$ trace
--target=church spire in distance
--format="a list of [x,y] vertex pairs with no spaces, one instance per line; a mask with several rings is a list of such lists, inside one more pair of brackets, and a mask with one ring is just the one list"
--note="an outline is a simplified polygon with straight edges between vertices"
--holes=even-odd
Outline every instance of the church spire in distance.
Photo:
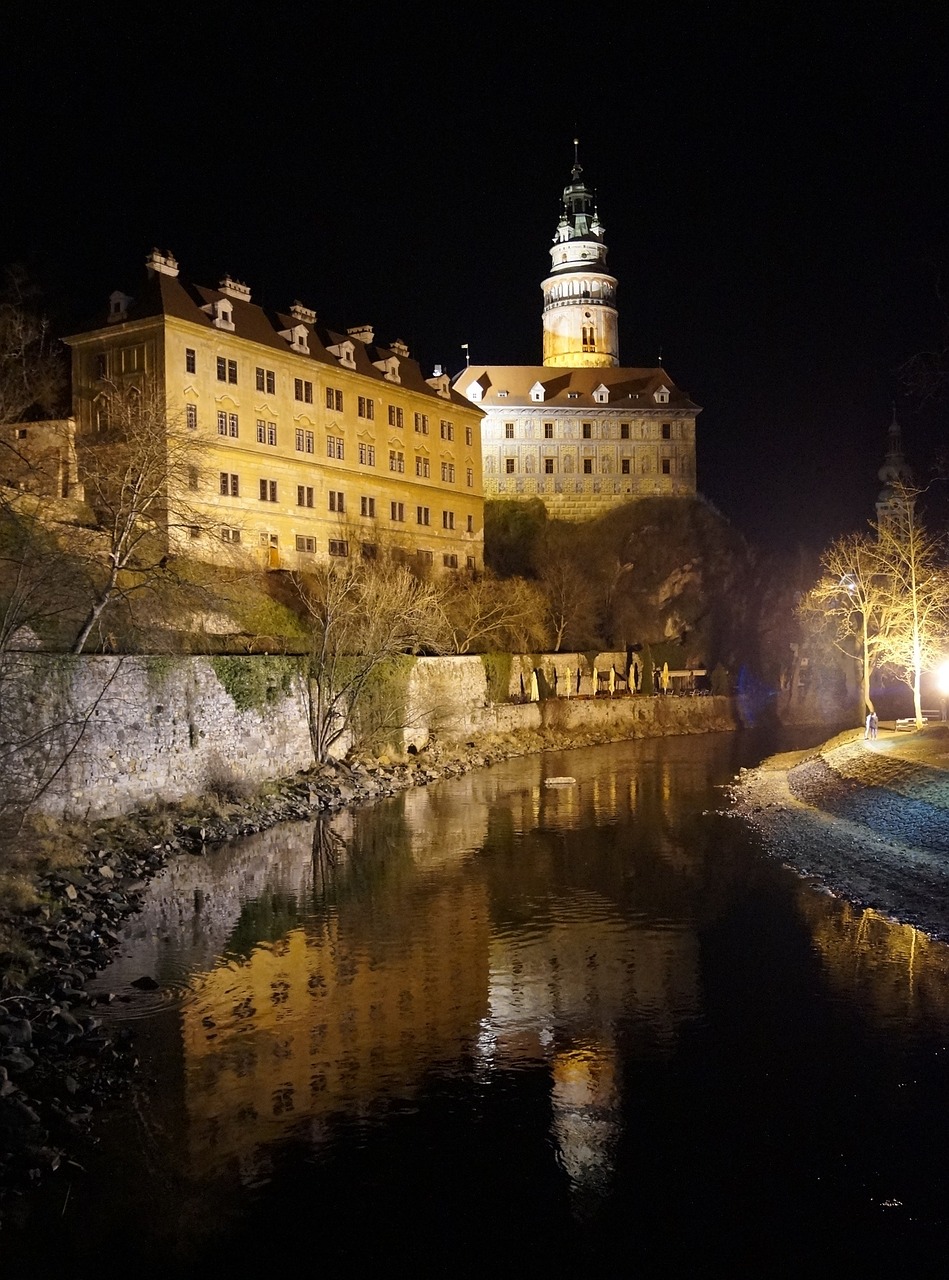
[[569,182],[563,191],[562,210],[551,248],[551,274],[542,284],[544,299],[543,322],[543,361],[545,366],[564,367],[601,367],[618,365],[618,316],[615,304],[617,282],[606,270],[607,248],[593,193],[583,180],[583,170],[579,160],[579,139],[574,137],[574,159]]

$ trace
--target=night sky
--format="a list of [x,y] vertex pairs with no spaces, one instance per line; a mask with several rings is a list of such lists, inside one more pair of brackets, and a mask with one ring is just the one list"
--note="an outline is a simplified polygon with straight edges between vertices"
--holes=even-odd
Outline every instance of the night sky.
[[175,252],[185,278],[213,286],[227,271],[251,285],[255,298],[281,308],[298,297],[331,325],[373,324],[381,341],[404,338],[429,372],[436,361],[457,372],[468,341],[473,362],[541,363],[541,288],[577,133],[585,178],[596,190],[619,289],[621,360],[629,366],[662,363],[699,404],[699,490],[754,541],[770,547],[816,545],[871,518],[892,402],[897,402],[908,458],[923,481],[944,447],[947,404],[921,404],[907,393],[898,371],[907,358],[944,341],[939,289],[949,287],[947,32],[937,4],[804,11],[799,5],[656,5],[611,22],[606,6],[546,5],[539,23],[514,6],[422,6],[164,5],[139,18],[134,7],[13,5],[5,9],[0,156],[4,181],[0,263],[26,263],[62,333],[83,326],[116,286],[134,294],[152,246]]

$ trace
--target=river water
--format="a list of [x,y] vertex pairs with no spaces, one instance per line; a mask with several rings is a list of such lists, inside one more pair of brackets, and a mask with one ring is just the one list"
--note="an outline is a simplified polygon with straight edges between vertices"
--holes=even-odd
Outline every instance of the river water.
[[[153,886],[116,962],[95,984],[120,995],[109,1016],[134,1030],[141,1066],[134,1097],[103,1121],[84,1173],[67,1167],[42,1195],[24,1230],[8,1229],[2,1243],[9,1276],[263,1275],[273,1271],[368,1275],[389,1267],[423,1275],[611,1273],[653,1275],[800,1275],[834,1261],[875,1276],[897,1259],[917,1276],[942,1274],[941,1248],[948,1243],[949,948],[819,892],[764,854],[742,821],[728,816],[721,786],[773,745],[746,733],[654,740],[528,757],[318,821],[288,825],[172,865]],[[162,991],[142,994],[129,984],[147,973]]]

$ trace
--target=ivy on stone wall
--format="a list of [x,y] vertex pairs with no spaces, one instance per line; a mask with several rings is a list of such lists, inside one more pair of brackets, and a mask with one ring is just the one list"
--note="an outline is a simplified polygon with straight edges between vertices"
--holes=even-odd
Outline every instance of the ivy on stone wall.
[[215,656],[208,660],[222,686],[240,711],[253,710],[260,711],[290,695],[295,678],[300,669],[300,661],[292,657],[270,656]]
[[512,663],[512,655],[508,653],[485,653],[480,655],[485,671],[487,687],[487,698],[490,703],[508,702],[509,697]]
[[386,746],[401,748],[401,732],[406,726],[409,683],[417,658],[403,653],[384,660],[371,671],[353,709],[351,726],[355,742],[362,747],[376,749]]

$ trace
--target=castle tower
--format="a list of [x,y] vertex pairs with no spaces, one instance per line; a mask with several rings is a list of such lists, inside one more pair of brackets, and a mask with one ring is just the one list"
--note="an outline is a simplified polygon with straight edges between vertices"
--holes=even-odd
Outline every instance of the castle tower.
[[606,270],[607,247],[604,238],[605,230],[598,217],[593,194],[583,181],[576,150],[578,144],[575,138],[575,158],[570,181],[563,192],[563,209],[550,252],[552,263],[551,274],[543,282],[543,365],[549,367],[588,368],[618,366],[618,316],[615,303],[617,282]]
[[876,501],[877,527],[881,528],[888,524],[905,523],[908,508],[913,506],[912,498],[908,502],[902,486],[912,487],[914,474],[905,460],[902,447],[901,427],[898,422],[894,404],[892,420],[888,430],[887,450],[883,466],[878,470],[878,476],[884,485]]

